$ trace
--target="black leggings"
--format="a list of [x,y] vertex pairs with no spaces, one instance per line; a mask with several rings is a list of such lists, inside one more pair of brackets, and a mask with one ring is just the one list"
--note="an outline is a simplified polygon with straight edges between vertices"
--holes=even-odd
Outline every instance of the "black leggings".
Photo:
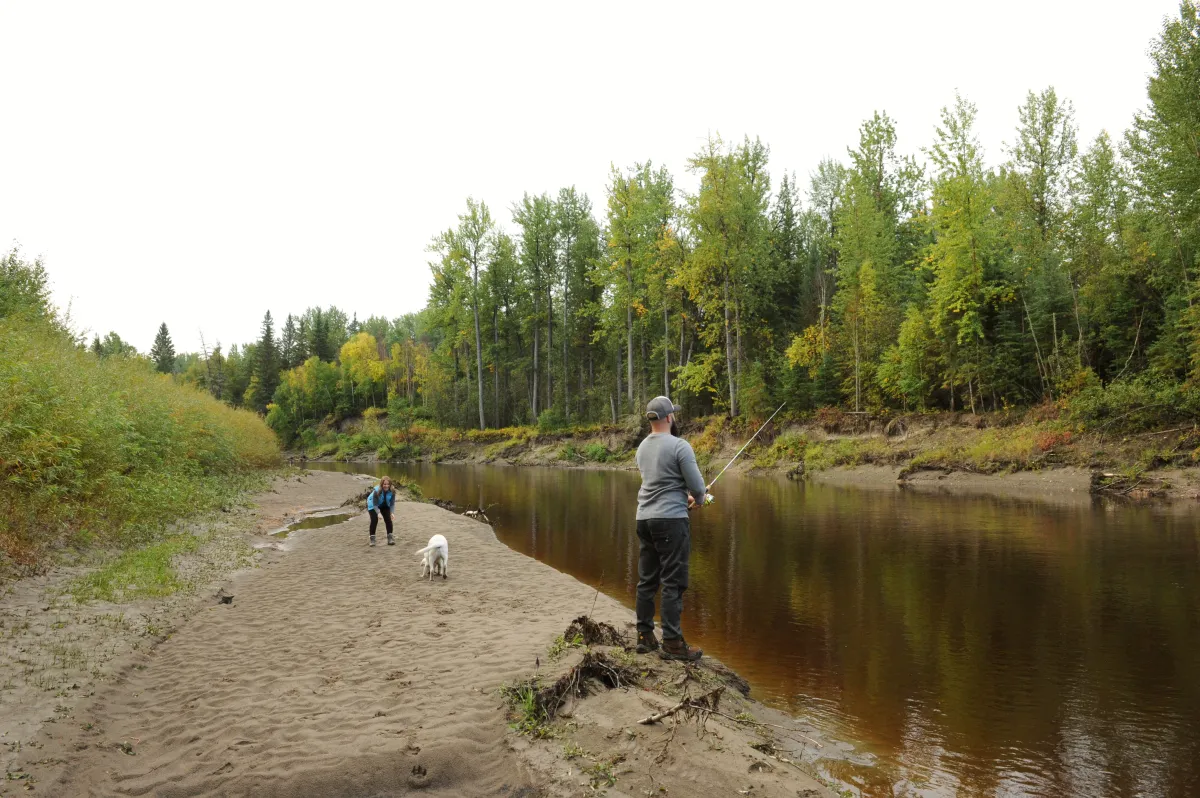
[[393,535],[393,523],[390,509],[385,505],[378,509],[372,509],[368,511],[370,516],[370,536],[375,537],[378,521],[378,515],[382,513],[388,535]]

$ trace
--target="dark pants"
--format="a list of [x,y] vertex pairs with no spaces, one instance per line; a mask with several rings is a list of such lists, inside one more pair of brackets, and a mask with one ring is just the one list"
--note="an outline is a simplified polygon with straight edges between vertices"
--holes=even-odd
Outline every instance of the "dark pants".
[[637,630],[646,635],[653,632],[656,594],[661,584],[662,592],[661,623],[664,641],[683,638],[680,623],[683,594],[688,586],[688,567],[690,551],[690,524],[688,518],[676,519],[653,519],[637,521],[637,533],[640,541],[639,576],[636,598]]
[[376,510],[374,509],[369,510],[370,519],[370,536],[375,537],[378,520],[378,514],[382,514],[384,519],[386,528],[388,535],[393,535],[393,523],[390,509],[385,505]]

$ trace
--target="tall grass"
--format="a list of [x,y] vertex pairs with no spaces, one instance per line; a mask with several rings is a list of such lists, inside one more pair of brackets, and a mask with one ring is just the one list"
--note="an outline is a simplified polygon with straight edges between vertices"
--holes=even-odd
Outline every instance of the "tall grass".
[[46,323],[0,318],[0,575],[5,558],[18,566],[34,566],[53,546],[136,542],[165,522],[228,502],[262,468],[279,463],[279,449],[274,435],[257,415],[230,407],[197,390],[176,384],[169,376],[156,374],[144,360],[116,357],[101,359],[75,345],[67,336]]

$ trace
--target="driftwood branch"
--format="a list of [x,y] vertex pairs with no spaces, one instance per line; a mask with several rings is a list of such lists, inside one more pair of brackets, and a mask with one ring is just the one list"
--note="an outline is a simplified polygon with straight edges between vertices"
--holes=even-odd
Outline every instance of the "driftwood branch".
[[649,725],[654,724],[664,719],[673,715],[688,706],[690,700],[684,700],[668,709],[651,715],[636,722],[641,725]]
[[700,713],[713,713],[725,688],[721,686],[697,698],[687,697],[669,709],[659,712],[638,721],[639,725],[651,725],[684,710]]

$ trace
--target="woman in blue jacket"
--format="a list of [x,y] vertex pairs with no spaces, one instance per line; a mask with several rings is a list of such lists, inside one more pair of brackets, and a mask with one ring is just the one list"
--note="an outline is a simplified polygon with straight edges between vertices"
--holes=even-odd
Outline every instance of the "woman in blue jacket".
[[376,543],[376,531],[379,514],[383,515],[387,532],[387,545],[394,545],[392,513],[395,501],[395,492],[389,477],[384,476],[379,484],[367,495],[367,507],[370,517],[370,540],[369,545],[373,547]]

